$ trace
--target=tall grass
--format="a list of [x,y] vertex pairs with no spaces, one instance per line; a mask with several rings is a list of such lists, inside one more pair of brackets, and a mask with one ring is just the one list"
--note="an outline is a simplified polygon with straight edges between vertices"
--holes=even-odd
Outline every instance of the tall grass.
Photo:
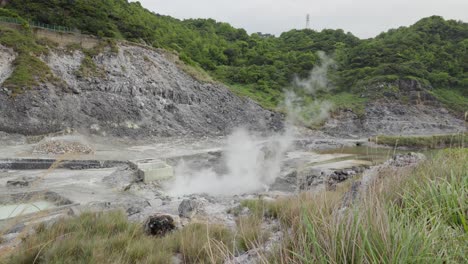
[[16,251],[11,255],[1,260],[0,263],[108,263],[172,263],[173,257],[179,254],[184,263],[221,263],[228,257],[234,246],[233,233],[225,227],[217,225],[192,224],[163,238],[146,237],[140,225],[128,222],[126,215],[119,211],[104,213],[84,213],[80,217],[72,219],[63,219],[52,226],[40,225],[36,230],[36,234],[27,237]]
[[468,149],[454,149],[440,152],[434,159],[423,164],[410,173],[385,173],[373,184],[359,202],[345,210],[341,209],[341,202],[320,195],[289,201],[291,205],[303,204],[302,210],[292,218],[289,214],[290,224],[287,226],[291,231],[280,249],[271,256],[270,262],[281,263],[452,263],[467,263],[468,233],[467,227],[468,211],[467,197],[468,187]]
[[367,187],[355,202],[345,204],[342,199],[352,182],[339,185],[335,192],[303,193],[296,196],[275,201],[253,200],[242,201],[241,206],[250,208],[250,215],[238,217],[236,232],[220,225],[191,224],[162,238],[147,237],[139,224],[129,223],[123,212],[97,213],[85,213],[77,218],[61,220],[50,227],[41,224],[34,235],[26,237],[21,245],[8,257],[0,259],[0,263],[171,263],[175,255],[184,263],[222,263],[227,259],[246,251],[261,246],[268,238],[268,232],[263,231],[262,226],[267,218],[277,219],[284,237],[272,252],[259,252],[259,263],[468,263],[468,162],[468,148],[442,150],[434,157],[415,168],[380,170],[380,174]]

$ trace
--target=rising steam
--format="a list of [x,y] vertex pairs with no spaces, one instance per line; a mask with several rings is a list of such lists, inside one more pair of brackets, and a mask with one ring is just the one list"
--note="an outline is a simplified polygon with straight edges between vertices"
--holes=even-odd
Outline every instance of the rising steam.
[[330,83],[327,76],[328,70],[332,67],[337,66],[334,60],[328,56],[323,51],[319,51],[317,54],[320,60],[320,65],[314,67],[310,73],[309,77],[306,79],[299,79],[297,76],[292,83],[297,87],[304,90],[308,95],[315,95],[319,91],[329,91],[334,88]]
[[180,195],[194,193],[206,193],[216,195],[231,195],[264,190],[278,177],[281,169],[281,162],[284,154],[291,143],[292,138],[288,130],[284,135],[275,136],[261,140],[255,138],[244,129],[238,129],[233,134],[228,137],[224,151],[224,161],[228,171],[224,174],[217,174],[212,168],[194,171],[183,161],[178,164],[175,169],[176,177],[175,181],[169,184],[168,193],[172,195]]
[[[291,145],[293,138],[293,125],[299,123],[307,125],[315,124],[328,118],[332,104],[326,101],[314,100],[310,102],[306,102],[293,91],[286,91],[283,105],[287,112],[286,128],[284,133],[264,139],[255,138],[244,129],[238,129],[227,138],[226,146],[223,152],[223,161],[227,169],[225,173],[218,173],[212,168],[195,170],[182,161],[176,166],[175,171],[176,176],[174,181],[167,183],[166,189],[170,195],[181,195],[197,193],[206,193],[214,195],[233,195],[266,190],[280,174],[283,157]],[[311,71],[309,78],[303,80],[296,78],[293,83],[301,92],[313,97],[319,91],[326,91],[333,89],[327,78],[327,70],[334,65],[334,61],[323,52],[318,53],[321,63]]]
[[285,91],[285,95],[284,106],[287,110],[288,116],[288,122],[294,124],[304,125],[308,127],[311,127],[322,122],[328,118],[333,107],[332,103],[328,101],[323,101],[315,99],[312,102],[306,103],[303,98],[298,96],[295,92],[291,91]]
[[[320,65],[315,66],[310,73],[309,77],[305,79],[299,79],[297,76],[292,83],[298,93],[293,90],[286,90],[285,93],[284,107],[288,114],[289,123],[304,125],[309,127],[314,125],[319,124],[328,118],[333,106],[332,102],[320,100],[316,98],[316,93],[320,91],[328,92],[334,88],[332,84],[329,81],[327,76],[328,70],[336,65],[335,61],[324,53],[323,51],[316,52],[320,60]],[[306,96],[300,96],[297,94],[302,94]]]

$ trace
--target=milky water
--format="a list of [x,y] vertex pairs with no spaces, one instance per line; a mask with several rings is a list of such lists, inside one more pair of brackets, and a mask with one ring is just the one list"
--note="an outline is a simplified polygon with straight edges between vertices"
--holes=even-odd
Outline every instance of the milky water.
[[54,207],[56,206],[52,203],[47,201],[35,201],[37,202],[20,204],[4,205],[0,205],[0,220],[1,220],[22,215],[39,212],[43,210],[49,209]]

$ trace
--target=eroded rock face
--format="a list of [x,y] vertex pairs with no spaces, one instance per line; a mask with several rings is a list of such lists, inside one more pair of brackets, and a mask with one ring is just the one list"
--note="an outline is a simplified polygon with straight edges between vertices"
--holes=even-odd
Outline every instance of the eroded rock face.
[[[398,91],[394,92],[383,92],[383,97],[379,99],[371,99],[366,107],[364,115],[360,116],[350,110],[343,110],[334,117],[326,122],[324,129],[328,134],[341,137],[358,136],[417,134],[435,134],[454,133],[466,130],[464,121],[457,118],[453,115],[439,103],[433,95],[428,92],[431,87],[423,87],[419,82],[412,80],[402,80],[391,84],[378,84],[372,88],[375,92],[380,89],[388,89],[388,85],[393,87]],[[363,94],[364,98],[370,95]]]
[[[260,131],[282,129],[282,115],[264,109],[249,99],[237,97],[224,86],[219,84],[203,83],[194,79],[181,70],[161,52],[131,45],[119,45],[119,53],[105,52],[95,57],[94,61],[100,72],[100,76],[85,76],[77,73],[84,55],[80,52],[68,53],[64,51],[52,51],[43,59],[49,66],[55,75],[63,80],[62,84],[43,84],[12,99],[4,92],[0,92],[0,131],[23,134],[43,134],[71,128],[101,135],[128,136],[132,137],[198,135],[224,135],[230,133],[232,129],[241,126]],[[0,58],[6,54],[5,50],[0,50]]]
[[[0,45],[0,84],[4,82],[11,74],[13,70],[13,61],[15,60],[16,56],[15,52],[12,49],[4,47],[5,46]],[[8,91],[3,91],[6,92]]]

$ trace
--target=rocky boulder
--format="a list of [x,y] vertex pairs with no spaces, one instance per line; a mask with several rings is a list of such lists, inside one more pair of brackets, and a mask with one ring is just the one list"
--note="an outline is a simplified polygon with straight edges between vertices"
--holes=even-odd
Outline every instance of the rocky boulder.
[[177,226],[176,220],[175,220],[173,216],[165,214],[157,214],[151,216],[147,218],[143,225],[145,233],[148,235],[153,236],[160,236],[158,237],[164,236],[169,233],[175,230]]
[[198,200],[190,199],[184,199],[180,204],[178,208],[179,215],[180,217],[191,218],[197,213],[200,207],[200,202],[196,201]]

